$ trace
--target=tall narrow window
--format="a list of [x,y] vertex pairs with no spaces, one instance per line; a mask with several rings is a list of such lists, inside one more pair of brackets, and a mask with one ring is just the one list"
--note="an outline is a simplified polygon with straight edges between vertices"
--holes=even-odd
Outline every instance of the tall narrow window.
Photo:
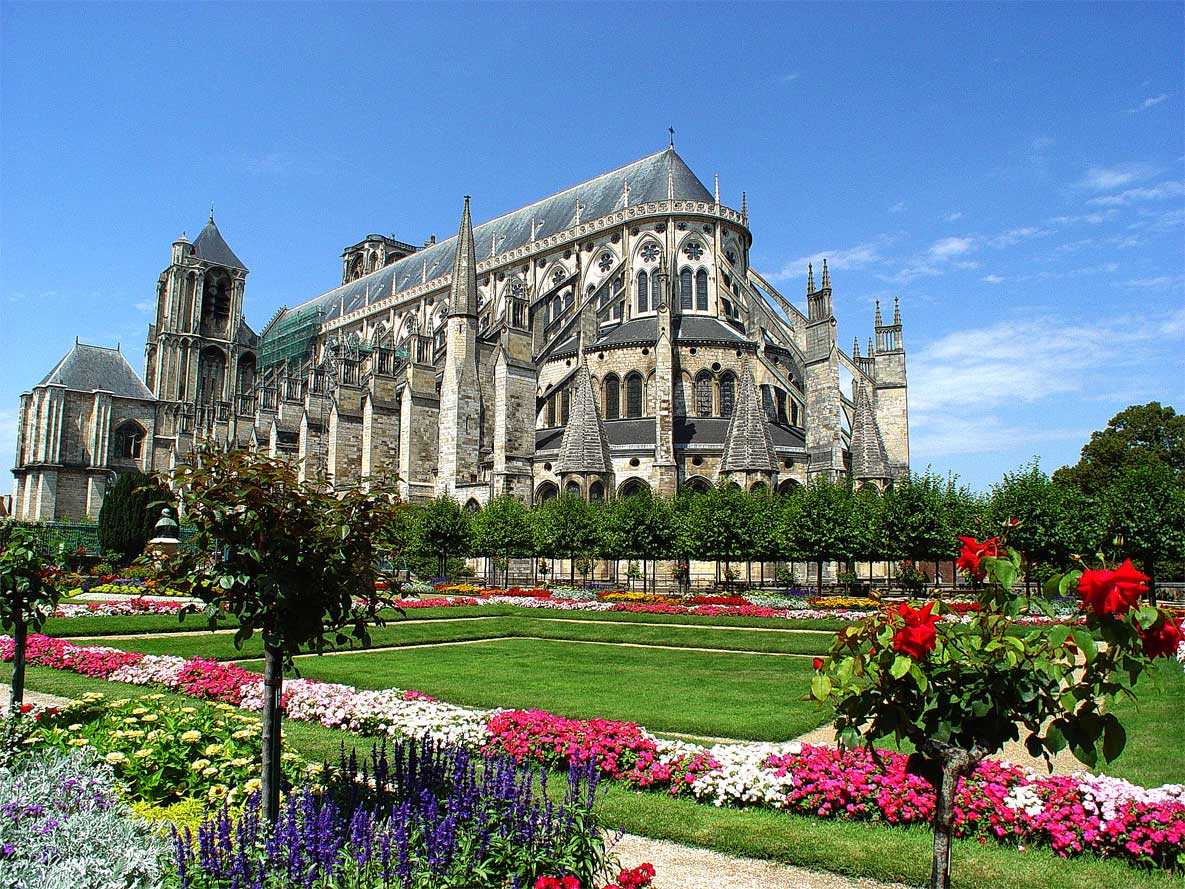
[[705,371],[700,373],[695,380],[695,391],[696,413],[698,417],[712,417],[712,396],[713,380],[711,375]]
[[604,400],[605,418],[610,420],[618,418],[620,413],[620,386],[618,378],[614,375],[609,375],[604,382]]
[[634,418],[643,416],[643,381],[641,375],[635,372],[629,375],[625,380],[626,392],[626,405],[627,417]]
[[706,269],[701,269],[696,273],[695,280],[695,297],[696,309],[699,311],[708,311],[708,275]]
[[692,285],[692,273],[690,269],[684,268],[680,274],[680,309],[688,311],[692,310],[693,306]]
[[571,395],[570,397],[571,388],[565,387],[562,391],[560,424],[566,426],[569,421]]
[[557,408],[555,395],[548,399],[547,404],[546,419],[547,427],[554,428],[557,424]]
[[762,384],[762,394],[763,404],[767,417],[771,421],[776,421],[777,417],[772,391],[770,385]]
[[777,420],[783,424],[787,424],[786,401],[786,394],[781,388],[776,390],[777,406]]
[[642,313],[649,311],[649,277],[646,271],[639,271],[637,277],[637,312]]
[[725,372],[720,379],[720,412],[721,416],[727,418],[732,416],[734,411],[736,378],[731,372]]

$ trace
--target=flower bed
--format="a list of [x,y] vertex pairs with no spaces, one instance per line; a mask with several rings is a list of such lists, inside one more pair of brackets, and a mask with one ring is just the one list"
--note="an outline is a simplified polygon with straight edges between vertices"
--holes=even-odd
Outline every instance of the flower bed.
[[[905,758],[882,750],[883,768],[868,753],[792,743],[721,745],[707,748],[660,739],[634,723],[569,719],[538,711],[469,710],[399,689],[360,691],[348,686],[305,680],[285,681],[283,695],[289,717],[361,733],[427,739],[556,766],[592,757],[602,772],[637,787],[688,796],[716,805],[765,806],[817,817],[909,824],[926,824],[935,801],[929,784],[905,773]],[[1146,789],[1101,776],[1049,777],[994,761],[985,761],[959,789],[957,828],[961,835],[987,837],[1010,843],[1044,844],[1065,856],[1086,852],[1173,868],[1185,861],[1185,785]],[[236,667],[211,661],[131,654],[110,648],[86,648],[43,636],[31,636],[29,662],[117,680],[160,684],[199,696],[259,707],[262,701],[261,677]],[[12,659],[11,640],[0,636],[0,659]]]
[[141,598],[125,600],[114,600],[102,602],[80,602],[60,604],[51,615],[55,618],[69,618],[87,616],[134,616],[152,614],[177,615],[187,604],[177,601],[154,601]]

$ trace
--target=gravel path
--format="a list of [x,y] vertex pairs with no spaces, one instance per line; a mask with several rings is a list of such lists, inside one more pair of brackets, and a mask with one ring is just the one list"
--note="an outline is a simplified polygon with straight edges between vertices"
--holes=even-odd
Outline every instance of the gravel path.
[[[44,706],[60,706],[70,701],[68,698],[31,691],[26,687],[23,698],[25,703]],[[11,686],[7,684],[0,684],[0,714],[7,715],[11,690]]]

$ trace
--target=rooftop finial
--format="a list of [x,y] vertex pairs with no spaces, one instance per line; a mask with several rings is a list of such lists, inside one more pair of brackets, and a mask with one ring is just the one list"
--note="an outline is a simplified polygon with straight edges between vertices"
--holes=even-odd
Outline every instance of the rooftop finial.
[[747,193],[743,190],[742,195],[742,206],[741,211],[744,224],[747,225],[748,221]]
[[872,335],[868,338],[867,351],[867,355],[872,358],[875,354],[874,341]]
[[631,202],[630,186],[628,178],[624,181],[623,190],[623,207],[629,207]]
[[214,205],[212,202],[210,210],[209,221],[210,223],[214,223]]
[[822,289],[827,290],[831,289],[831,281],[826,257],[823,259],[822,276]]
[[674,148],[674,141],[675,131],[673,127],[668,127],[669,137],[669,148],[672,149]]
[[894,313],[893,324],[897,326],[902,325],[899,304],[899,297],[894,296]]
[[537,239],[537,235],[539,220],[535,218],[532,213],[531,226],[531,234],[530,239],[532,243]]
[[853,346],[852,357],[857,359],[861,357],[859,340],[858,336],[854,336]]
[[875,311],[874,322],[876,327],[882,327],[883,323],[879,298],[875,302]]
[[720,203],[720,194],[719,177],[718,173],[714,173],[714,204],[719,205]]
[[807,296],[812,295],[815,291],[815,285],[813,271],[813,263],[808,262],[808,271]]

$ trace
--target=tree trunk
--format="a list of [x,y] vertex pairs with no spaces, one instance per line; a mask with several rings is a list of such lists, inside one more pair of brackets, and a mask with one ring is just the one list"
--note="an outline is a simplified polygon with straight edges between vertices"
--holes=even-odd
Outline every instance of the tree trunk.
[[817,564],[817,595],[822,596],[823,594],[823,561],[821,558]]
[[931,767],[935,773],[927,776],[932,784],[937,780],[935,787],[935,808],[932,820],[933,836],[932,868],[929,889],[951,889],[951,859],[955,802],[959,779],[973,770],[984,754],[983,749],[976,747],[969,751],[948,745],[931,743],[928,747],[931,760]]
[[27,626],[23,619],[18,616],[14,623],[14,648],[9,713],[11,717],[19,714],[23,702],[26,656],[27,634]]
[[280,789],[282,778],[281,757],[282,683],[282,651],[277,647],[265,644],[264,698],[262,720],[263,739],[262,744],[262,797],[264,818],[273,825],[278,820]]

